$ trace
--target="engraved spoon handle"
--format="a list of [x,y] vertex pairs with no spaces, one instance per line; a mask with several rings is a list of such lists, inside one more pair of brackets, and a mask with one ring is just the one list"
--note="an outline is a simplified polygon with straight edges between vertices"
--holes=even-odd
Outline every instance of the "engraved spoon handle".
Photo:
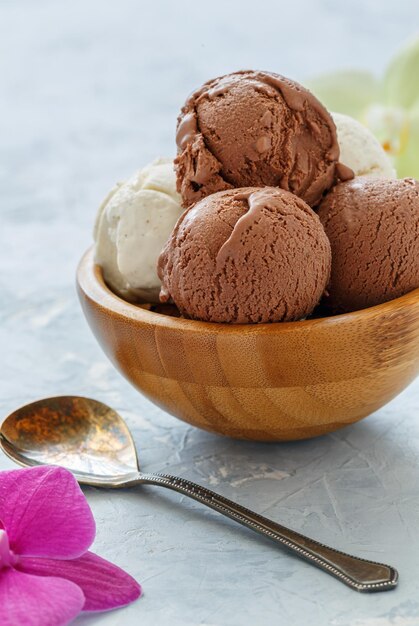
[[398,578],[397,570],[389,566],[349,555],[322,544],[301,534],[289,529],[199,485],[185,479],[163,474],[151,474],[141,473],[139,480],[135,483],[158,485],[178,492],[200,502],[245,526],[285,546],[301,557],[327,572],[357,591],[368,592],[389,590],[396,587]]

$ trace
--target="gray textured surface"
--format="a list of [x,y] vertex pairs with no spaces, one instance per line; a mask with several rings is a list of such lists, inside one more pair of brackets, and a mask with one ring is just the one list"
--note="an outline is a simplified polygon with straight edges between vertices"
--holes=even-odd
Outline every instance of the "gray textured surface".
[[[207,10],[203,2],[162,2],[79,0],[0,1],[0,347],[0,415],[26,401],[49,394],[74,393],[96,397],[118,408],[133,429],[144,469],[178,472],[320,540],[368,558],[390,562],[400,569],[400,587],[392,593],[361,596],[264,540],[190,501],[151,488],[123,493],[86,491],[99,527],[95,550],[130,571],[144,585],[144,598],[127,609],[105,615],[80,618],[77,625],[249,626],[266,624],[356,626],[414,626],[419,624],[419,423],[419,382],[375,415],[333,435],[297,444],[265,445],[224,440],[190,428],[157,409],[130,388],[104,358],[81,315],[73,286],[76,263],[88,244],[96,206],[110,186],[156,155],[173,153],[174,117],[187,92],[206,78],[240,67],[274,69],[302,80],[318,70],[365,64],[379,73],[399,42],[413,31],[419,19],[418,0],[336,2],[331,0],[297,1],[281,11],[279,1],[248,2],[213,0]],[[12,466],[0,456],[0,469]]]

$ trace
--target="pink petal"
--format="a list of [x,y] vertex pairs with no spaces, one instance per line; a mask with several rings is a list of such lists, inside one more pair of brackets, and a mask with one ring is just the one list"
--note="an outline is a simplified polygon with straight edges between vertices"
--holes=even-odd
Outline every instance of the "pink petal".
[[0,518],[4,527],[8,534],[11,548],[17,554],[31,556],[71,559],[80,556],[90,547],[95,535],[95,523],[89,506],[77,482],[71,473],[63,468],[47,466],[39,466],[34,468],[0,472]]
[[84,603],[84,594],[76,584],[63,579],[50,577],[36,577],[8,568],[0,571],[0,622],[2,626],[64,626],[74,619],[81,611]]
[[99,611],[113,609],[130,603],[138,598],[141,594],[141,587],[132,577],[121,569],[91,552],[87,553],[81,557],[73,560],[60,561],[58,560],[21,557],[16,567],[23,571],[40,576],[54,576],[64,578],[77,584],[82,590],[85,596],[86,600],[83,610],[90,611]]

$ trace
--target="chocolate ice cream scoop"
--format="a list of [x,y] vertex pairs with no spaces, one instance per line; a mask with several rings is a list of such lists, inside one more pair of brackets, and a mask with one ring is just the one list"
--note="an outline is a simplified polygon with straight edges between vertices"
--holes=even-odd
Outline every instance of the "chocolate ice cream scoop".
[[184,316],[203,321],[234,323],[254,323],[298,320],[308,315],[321,298],[329,278],[331,258],[330,245],[319,219],[312,209],[298,197],[282,189],[265,187],[261,188],[242,188],[215,193],[193,205],[181,216],[159,259],[158,274],[162,281],[161,301],[171,298]]
[[277,186],[294,193],[313,207],[340,176],[344,180],[354,175],[350,169],[338,164],[339,152],[335,125],[331,116],[315,96],[295,82],[274,73],[247,71],[241,71],[208,81],[188,98],[178,119],[177,136],[178,155],[175,161],[178,188],[185,207],[216,191],[247,186]]
[[328,194],[321,204],[318,213],[330,241],[332,250],[332,268],[331,279],[325,304],[335,313],[348,312],[376,305],[398,297],[419,287],[419,182],[409,178],[402,180],[358,177],[350,181],[339,184]]

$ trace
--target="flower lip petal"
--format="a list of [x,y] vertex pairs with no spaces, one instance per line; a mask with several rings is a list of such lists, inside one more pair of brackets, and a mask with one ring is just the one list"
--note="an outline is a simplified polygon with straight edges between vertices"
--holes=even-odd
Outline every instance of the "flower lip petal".
[[12,555],[10,549],[8,537],[6,531],[0,528],[0,570],[6,567],[9,567],[12,563]]
[[78,557],[85,553],[92,543],[95,535],[95,523],[92,513],[85,497],[73,475],[63,468],[50,466],[40,466],[32,468],[0,472],[0,519],[8,534],[11,548],[15,554],[30,556],[69,559]]
[[78,559],[63,561],[25,557],[20,558],[18,566],[19,570],[40,576],[53,576],[67,579],[78,585],[84,593],[86,600],[83,610],[88,611],[98,611],[109,610],[129,604],[140,597],[142,591],[140,585],[128,574],[118,567],[92,553],[88,552]]
[[81,611],[85,600],[82,590],[74,583],[60,578],[34,576],[20,572],[12,568],[0,570],[0,598],[1,622],[2,626],[64,626],[74,619]]

